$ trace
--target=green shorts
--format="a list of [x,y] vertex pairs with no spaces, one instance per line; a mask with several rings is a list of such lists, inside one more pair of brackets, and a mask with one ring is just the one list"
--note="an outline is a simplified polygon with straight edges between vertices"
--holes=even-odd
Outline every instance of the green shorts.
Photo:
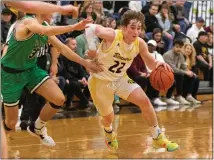
[[22,92],[25,86],[32,94],[36,89],[38,89],[48,78],[49,80],[49,76],[46,71],[43,70],[37,66],[34,67],[34,68],[24,71],[20,73],[11,73],[5,72],[2,68],[1,73],[1,90],[3,101],[6,106],[16,106],[19,102]]

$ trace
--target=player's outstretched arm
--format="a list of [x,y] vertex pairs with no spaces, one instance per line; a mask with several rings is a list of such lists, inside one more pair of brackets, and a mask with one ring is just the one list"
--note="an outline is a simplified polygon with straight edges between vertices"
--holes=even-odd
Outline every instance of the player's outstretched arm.
[[24,20],[24,24],[27,29],[34,33],[36,33],[49,36],[57,35],[65,33],[74,31],[75,30],[84,30],[86,25],[86,24],[91,23],[91,19],[85,19],[76,24],[72,25],[64,26],[46,26],[39,24],[37,20],[33,18],[28,18]]
[[49,42],[55,47],[57,48],[60,53],[70,60],[75,62],[78,63],[83,66],[90,71],[95,72],[101,72],[102,70],[101,64],[97,63],[99,62],[94,62],[86,60],[82,58],[77,54],[70,49],[70,48],[65,45],[54,36],[50,36],[49,38]]
[[71,6],[73,5],[60,6],[44,2],[34,1],[4,1],[5,4],[12,7],[17,9],[18,10],[29,13],[40,14],[48,14],[52,13],[57,12],[64,15],[68,15],[68,14],[76,16],[78,15],[78,11],[77,7]]
[[165,70],[171,71],[173,72],[172,68],[166,63],[161,61],[156,60],[149,52],[147,45],[144,41],[143,39],[139,38],[139,45],[140,51],[139,51],[142,58],[146,64],[149,68],[149,69],[153,70],[158,67],[161,66],[162,66],[166,69]]

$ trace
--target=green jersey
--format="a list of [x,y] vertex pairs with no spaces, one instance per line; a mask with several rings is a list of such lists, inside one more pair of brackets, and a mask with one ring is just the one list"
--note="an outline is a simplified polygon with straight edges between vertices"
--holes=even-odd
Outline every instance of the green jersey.
[[[43,35],[38,34],[36,33],[27,38],[23,40],[17,40],[15,36],[15,28],[12,33],[11,37],[9,41],[8,49],[6,55],[2,58],[1,63],[6,67],[12,68],[18,70],[26,70],[32,68],[36,66],[37,58],[37,54],[39,54],[41,49],[43,49],[45,44],[47,44],[48,40],[48,37]],[[32,18],[32,16],[27,16],[23,18]],[[47,25],[44,21],[43,25]]]

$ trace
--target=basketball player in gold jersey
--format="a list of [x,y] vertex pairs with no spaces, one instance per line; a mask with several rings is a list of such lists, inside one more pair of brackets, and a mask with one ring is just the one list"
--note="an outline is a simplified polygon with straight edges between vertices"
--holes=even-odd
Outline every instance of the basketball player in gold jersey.
[[[158,125],[156,114],[150,101],[144,92],[141,87],[128,78],[126,74],[126,70],[130,67],[134,58],[139,54],[140,54],[142,58],[148,67],[153,70],[162,64],[167,71],[172,69],[165,63],[156,60],[149,54],[147,46],[143,39],[138,37],[144,25],[144,16],[141,12],[131,11],[131,10],[126,12],[123,16],[121,20],[121,30],[114,30],[110,28],[106,28],[99,25],[90,24],[86,31],[87,40],[89,44],[89,55],[95,53],[97,61],[103,64],[103,72],[90,74],[89,83],[89,87],[93,101],[98,111],[102,117],[102,121],[104,129],[105,135],[106,145],[112,149],[118,149],[118,142],[115,134],[112,127],[112,123],[114,118],[114,114],[112,105],[114,98],[114,94],[140,107],[141,111],[143,112],[143,116],[146,122],[149,126],[151,133],[153,137],[153,146],[156,148],[165,148],[169,151],[173,151],[179,148],[176,143],[169,141],[161,131]],[[98,51],[93,41],[96,36],[103,40],[98,49]]]

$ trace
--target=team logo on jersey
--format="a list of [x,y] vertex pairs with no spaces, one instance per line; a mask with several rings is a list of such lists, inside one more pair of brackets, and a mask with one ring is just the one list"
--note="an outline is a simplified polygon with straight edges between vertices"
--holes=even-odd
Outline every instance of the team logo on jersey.
[[126,58],[121,56],[120,53],[116,53],[112,56],[115,58],[125,61],[131,61],[133,59],[129,58]]
[[35,57],[39,57],[44,53],[41,53],[45,51],[45,46],[37,40],[36,42],[35,40],[34,46],[32,50],[32,53],[27,57],[30,59],[37,58]]
[[130,84],[132,84],[137,83],[131,79],[129,79],[128,82]]

